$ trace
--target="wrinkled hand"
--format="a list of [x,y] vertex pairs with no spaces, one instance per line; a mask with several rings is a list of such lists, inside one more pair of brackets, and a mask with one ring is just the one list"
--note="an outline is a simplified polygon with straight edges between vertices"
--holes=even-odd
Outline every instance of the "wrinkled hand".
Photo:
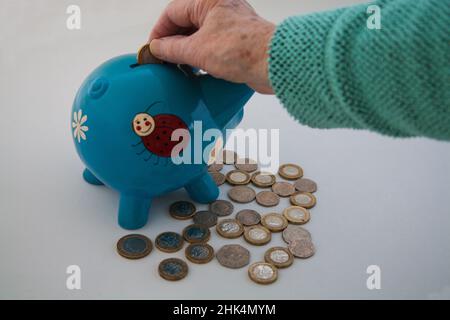
[[169,62],[190,65],[202,69],[215,77],[238,83],[245,83],[260,93],[273,93],[268,77],[268,46],[275,29],[275,25],[258,16],[252,7],[244,0],[174,0],[167,6],[150,34],[150,45],[151,51],[156,57]]

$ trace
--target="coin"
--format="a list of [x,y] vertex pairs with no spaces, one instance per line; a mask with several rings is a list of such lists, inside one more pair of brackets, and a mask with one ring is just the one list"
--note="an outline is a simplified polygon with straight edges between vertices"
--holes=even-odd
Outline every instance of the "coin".
[[309,179],[305,178],[298,179],[300,180],[295,181],[294,185],[297,190],[301,192],[307,192],[312,193],[317,191],[317,184],[313,181]]
[[208,166],[208,171],[211,172],[217,172],[222,170],[224,166],[222,163],[214,163]]
[[251,177],[247,172],[239,170],[233,170],[231,171],[230,171],[226,174],[226,178],[227,182],[233,185],[242,185],[250,183]]
[[223,173],[212,171],[214,172],[209,172],[209,173],[213,180],[216,184],[218,186],[219,186],[225,183],[226,179],[225,175],[221,174]]
[[287,208],[283,211],[283,213],[284,217],[290,222],[294,224],[303,224],[307,223],[310,219],[310,214],[308,210],[302,207],[298,206],[291,206]]
[[254,245],[263,245],[271,241],[271,232],[266,228],[262,226],[258,225],[255,226],[252,226],[246,229],[244,233],[244,237],[246,241]]
[[139,50],[137,54],[137,63],[141,65],[144,64],[158,64],[162,63],[162,61],[158,59],[151,53],[149,44],[144,44]]
[[247,186],[236,186],[231,188],[228,192],[228,197],[232,200],[239,203],[248,203],[254,200],[256,196],[256,195],[255,191],[251,188]]
[[117,243],[117,250],[120,255],[126,258],[131,259],[139,259],[144,257],[148,255],[152,251],[153,247],[152,243],[150,239],[143,235],[137,234],[129,234],[119,239]]
[[282,247],[273,247],[269,249],[265,253],[264,257],[266,262],[271,264],[278,268],[285,268],[290,266],[293,262],[293,256],[289,249]]
[[236,269],[241,268],[249,264],[250,258],[250,252],[245,248],[240,245],[234,244],[229,245],[225,245],[216,253],[216,257],[219,263],[223,266],[229,268]]
[[182,260],[177,258],[169,258],[160,262],[158,269],[160,276],[165,279],[171,281],[177,281],[182,279],[187,276],[188,271],[188,267],[186,263]]
[[180,220],[185,220],[191,218],[194,214],[196,210],[196,208],[194,204],[188,201],[177,201],[170,206],[169,211],[172,217],[173,217]]
[[236,169],[247,172],[252,172],[258,169],[258,165],[256,161],[248,158],[238,158],[235,164]]
[[294,256],[298,258],[308,258],[314,255],[315,251],[315,247],[310,239],[300,239],[292,241],[288,245],[288,247],[290,251],[293,255]]
[[251,179],[252,183],[259,187],[263,188],[264,187],[269,187],[273,185],[276,181],[276,177],[273,174],[265,172],[254,172],[256,173],[252,174]]
[[209,204],[209,210],[213,213],[214,213],[219,217],[227,216],[231,214],[233,212],[234,208],[233,204],[230,202],[226,200],[217,200]]
[[284,229],[282,235],[283,239],[286,243],[290,243],[297,240],[302,239],[312,240],[311,235],[306,229],[300,226],[296,225],[288,225],[286,229]]
[[279,204],[279,197],[276,193],[269,191],[261,191],[256,195],[256,199],[257,203],[261,205],[266,207],[270,207],[275,206]]
[[224,149],[222,152],[222,156],[219,155],[219,161],[221,161],[225,164],[233,164],[235,163],[237,158],[237,154],[233,151]]
[[184,241],[182,236],[177,233],[173,232],[164,232],[160,234],[156,237],[155,243],[156,247],[161,251],[170,253],[175,252],[179,250],[183,247]]
[[269,263],[261,262],[257,262],[249,266],[248,272],[250,279],[257,283],[262,284],[268,284],[272,283],[276,280],[278,276],[278,272],[275,266]]
[[214,249],[209,245],[205,243],[201,243],[203,244],[191,244],[186,248],[185,252],[186,258],[190,261],[194,263],[200,264],[204,264],[209,262],[213,259],[214,255]]
[[260,214],[257,211],[249,209],[245,209],[240,211],[236,214],[236,218],[239,222],[245,226],[250,226],[258,224],[260,222],[261,218]]
[[303,175],[303,171],[301,167],[297,165],[293,164],[285,164],[281,166],[280,167],[278,173],[280,176],[286,179],[290,180],[294,180],[302,177]]
[[190,243],[203,243],[208,241],[210,237],[210,232],[209,228],[203,225],[196,224],[192,224],[184,228],[183,232],[183,236],[186,241]]
[[290,196],[290,201],[293,205],[300,206],[306,208],[310,208],[314,207],[316,203],[316,199],[314,195],[310,193],[306,192],[298,192]]
[[222,236],[226,238],[236,238],[240,236],[241,236],[244,231],[242,224],[238,221],[234,219],[224,219],[219,222],[216,227],[217,232]]
[[261,220],[261,224],[272,232],[279,232],[283,230],[288,226],[288,222],[286,218],[282,215],[277,213],[271,213],[264,215]]
[[272,191],[278,195],[282,197],[286,197],[290,196],[296,192],[295,188],[291,183],[285,182],[277,182],[272,185]]
[[209,228],[217,224],[217,215],[209,211],[205,210],[204,211],[200,211],[196,212],[193,218],[194,223],[197,224],[203,225]]

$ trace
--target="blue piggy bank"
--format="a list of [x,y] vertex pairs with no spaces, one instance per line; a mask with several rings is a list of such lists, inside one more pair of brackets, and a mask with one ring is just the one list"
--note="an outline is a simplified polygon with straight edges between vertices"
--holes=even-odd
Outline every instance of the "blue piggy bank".
[[[174,160],[174,150],[183,145],[177,156],[185,158],[195,158],[194,153],[205,151],[212,144],[201,140],[196,149],[192,148],[195,124],[201,123],[203,130],[218,129],[222,133],[237,126],[243,115],[243,107],[254,92],[244,84],[234,84],[205,75],[195,75],[171,64],[152,64],[138,65],[134,54],[118,56],[102,64],[88,76],[78,91],[73,104],[72,113],[72,132],[76,149],[86,168],[82,176],[88,183],[96,185],[106,185],[120,192],[120,200],[118,212],[118,222],[124,229],[135,229],[143,227],[146,223],[153,198],[180,188],[184,187],[192,199],[201,203],[208,203],[218,198],[219,190],[207,171],[207,162],[203,160],[180,163]],[[173,141],[172,136],[179,129],[183,129],[190,134],[189,141]]]

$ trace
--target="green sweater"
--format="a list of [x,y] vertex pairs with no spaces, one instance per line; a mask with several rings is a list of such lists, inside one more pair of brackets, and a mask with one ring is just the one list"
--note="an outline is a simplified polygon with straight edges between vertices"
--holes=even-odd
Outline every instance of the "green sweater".
[[381,29],[368,29],[367,20],[373,13],[367,13],[368,4],[331,11],[289,18],[279,25],[271,42],[269,64],[269,77],[274,90],[281,102],[297,120],[312,127],[368,129],[392,136],[401,137],[423,136],[443,140],[450,140],[450,0],[394,0],[373,2],[381,9]]

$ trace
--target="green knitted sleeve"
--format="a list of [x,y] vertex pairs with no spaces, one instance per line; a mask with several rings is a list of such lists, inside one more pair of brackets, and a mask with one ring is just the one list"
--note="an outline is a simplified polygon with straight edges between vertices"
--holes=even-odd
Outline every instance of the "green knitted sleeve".
[[278,26],[271,42],[269,56],[269,77],[274,90],[281,102],[298,121],[312,127],[323,128],[342,128],[367,129],[398,137],[423,136],[450,141],[450,0],[393,0],[373,2],[381,9],[381,29],[368,29],[367,20],[372,13],[367,13],[368,4],[309,15],[288,18]]

